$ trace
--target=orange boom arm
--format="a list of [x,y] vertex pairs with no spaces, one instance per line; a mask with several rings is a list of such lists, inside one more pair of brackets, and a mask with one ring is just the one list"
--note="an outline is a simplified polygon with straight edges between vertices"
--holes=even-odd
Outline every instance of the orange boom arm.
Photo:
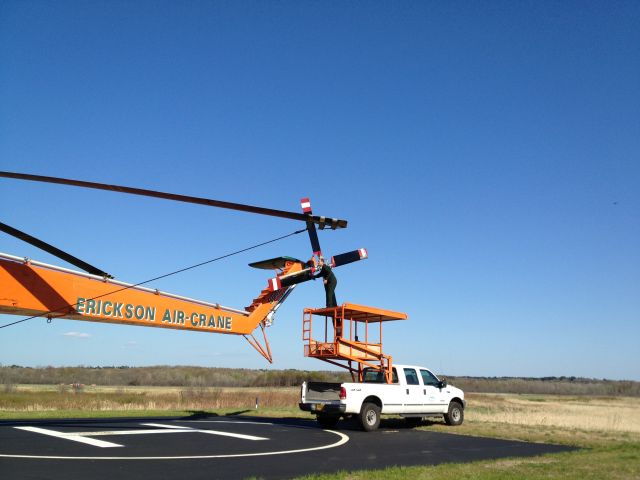
[[[101,277],[57,267],[0,253],[0,284],[2,291],[0,298],[0,313],[26,316],[36,316],[108,323],[134,325],[237,335],[243,335],[257,351],[272,363],[272,356],[264,330],[275,311],[290,293],[291,288],[273,292],[266,289],[245,309],[241,310],[170,294]],[[302,270],[302,263],[293,259],[283,260],[273,267],[286,274]],[[260,326],[264,336],[264,346],[258,342],[252,333]]]

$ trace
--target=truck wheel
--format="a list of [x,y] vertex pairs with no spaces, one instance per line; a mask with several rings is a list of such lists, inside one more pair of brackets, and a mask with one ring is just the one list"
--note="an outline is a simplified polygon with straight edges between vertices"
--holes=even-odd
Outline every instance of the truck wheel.
[[452,401],[449,406],[448,411],[444,416],[446,424],[452,426],[456,426],[462,424],[464,419],[464,411],[462,405],[456,401]]
[[377,429],[380,423],[380,415],[381,409],[376,404],[367,402],[362,405],[361,411],[359,415],[360,421],[362,426],[365,431],[372,431]]
[[335,426],[341,417],[337,415],[322,414],[317,415],[317,421],[319,425],[323,428],[331,428]]

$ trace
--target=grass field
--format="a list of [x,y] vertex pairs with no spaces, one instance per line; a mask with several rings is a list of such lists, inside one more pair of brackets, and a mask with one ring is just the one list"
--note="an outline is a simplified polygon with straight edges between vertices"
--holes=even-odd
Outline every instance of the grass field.
[[[459,427],[448,427],[438,420],[418,428],[432,431],[571,445],[583,448],[574,452],[536,457],[477,462],[469,464],[446,464],[430,467],[397,467],[376,471],[346,472],[329,475],[309,475],[306,480],[423,479],[563,479],[640,479],[640,398],[547,395],[475,394],[467,394],[468,405],[464,424]],[[202,412],[280,417],[311,417],[296,408],[299,392],[297,388],[230,388],[138,387],[89,387],[76,391],[65,386],[17,386],[0,393],[0,419],[160,415],[185,415]],[[391,418],[383,420],[382,429],[406,428],[401,418]],[[260,407],[255,409],[256,397]]]

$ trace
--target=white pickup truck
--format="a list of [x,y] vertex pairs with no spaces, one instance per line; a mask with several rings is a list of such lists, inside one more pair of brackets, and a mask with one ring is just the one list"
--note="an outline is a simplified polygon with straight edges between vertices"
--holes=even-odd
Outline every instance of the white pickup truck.
[[430,371],[423,367],[403,365],[394,365],[392,371],[392,384],[384,383],[384,376],[382,372],[370,368],[364,369],[363,383],[346,383],[304,382],[301,389],[301,399],[299,406],[301,410],[315,413],[319,424],[324,428],[332,428],[342,416],[356,415],[365,431],[371,431],[378,428],[381,414],[391,414],[403,416],[412,425],[418,425],[423,417],[443,416],[447,425],[459,425],[463,422],[465,403],[463,391],[440,380]]

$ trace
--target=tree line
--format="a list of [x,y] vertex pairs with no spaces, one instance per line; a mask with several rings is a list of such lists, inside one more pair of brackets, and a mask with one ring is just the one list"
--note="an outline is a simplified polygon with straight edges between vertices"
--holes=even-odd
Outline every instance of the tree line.
[[[76,384],[110,386],[163,386],[186,387],[297,387],[304,381],[341,382],[351,381],[350,375],[345,371],[312,371],[292,369],[275,370],[257,369],[241,369],[187,366],[161,366],[139,367],[118,366],[100,367],[83,366],[75,367],[25,367],[13,365],[0,367],[0,384],[6,385],[27,384]],[[450,383],[468,392],[489,393],[550,394],[624,396],[640,396],[640,381],[595,379],[575,377],[553,377],[531,378],[509,377],[483,377],[445,376]]]
[[305,380],[315,381],[342,382],[351,380],[349,374],[342,372],[294,370],[296,369],[279,370],[214,368],[187,366],[124,367],[120,366],[104,367],[34,367],[10,366],[0,366],[0,384],[77,384],[109,386],[165,386],[188,387],[285,387],[298,386]]

